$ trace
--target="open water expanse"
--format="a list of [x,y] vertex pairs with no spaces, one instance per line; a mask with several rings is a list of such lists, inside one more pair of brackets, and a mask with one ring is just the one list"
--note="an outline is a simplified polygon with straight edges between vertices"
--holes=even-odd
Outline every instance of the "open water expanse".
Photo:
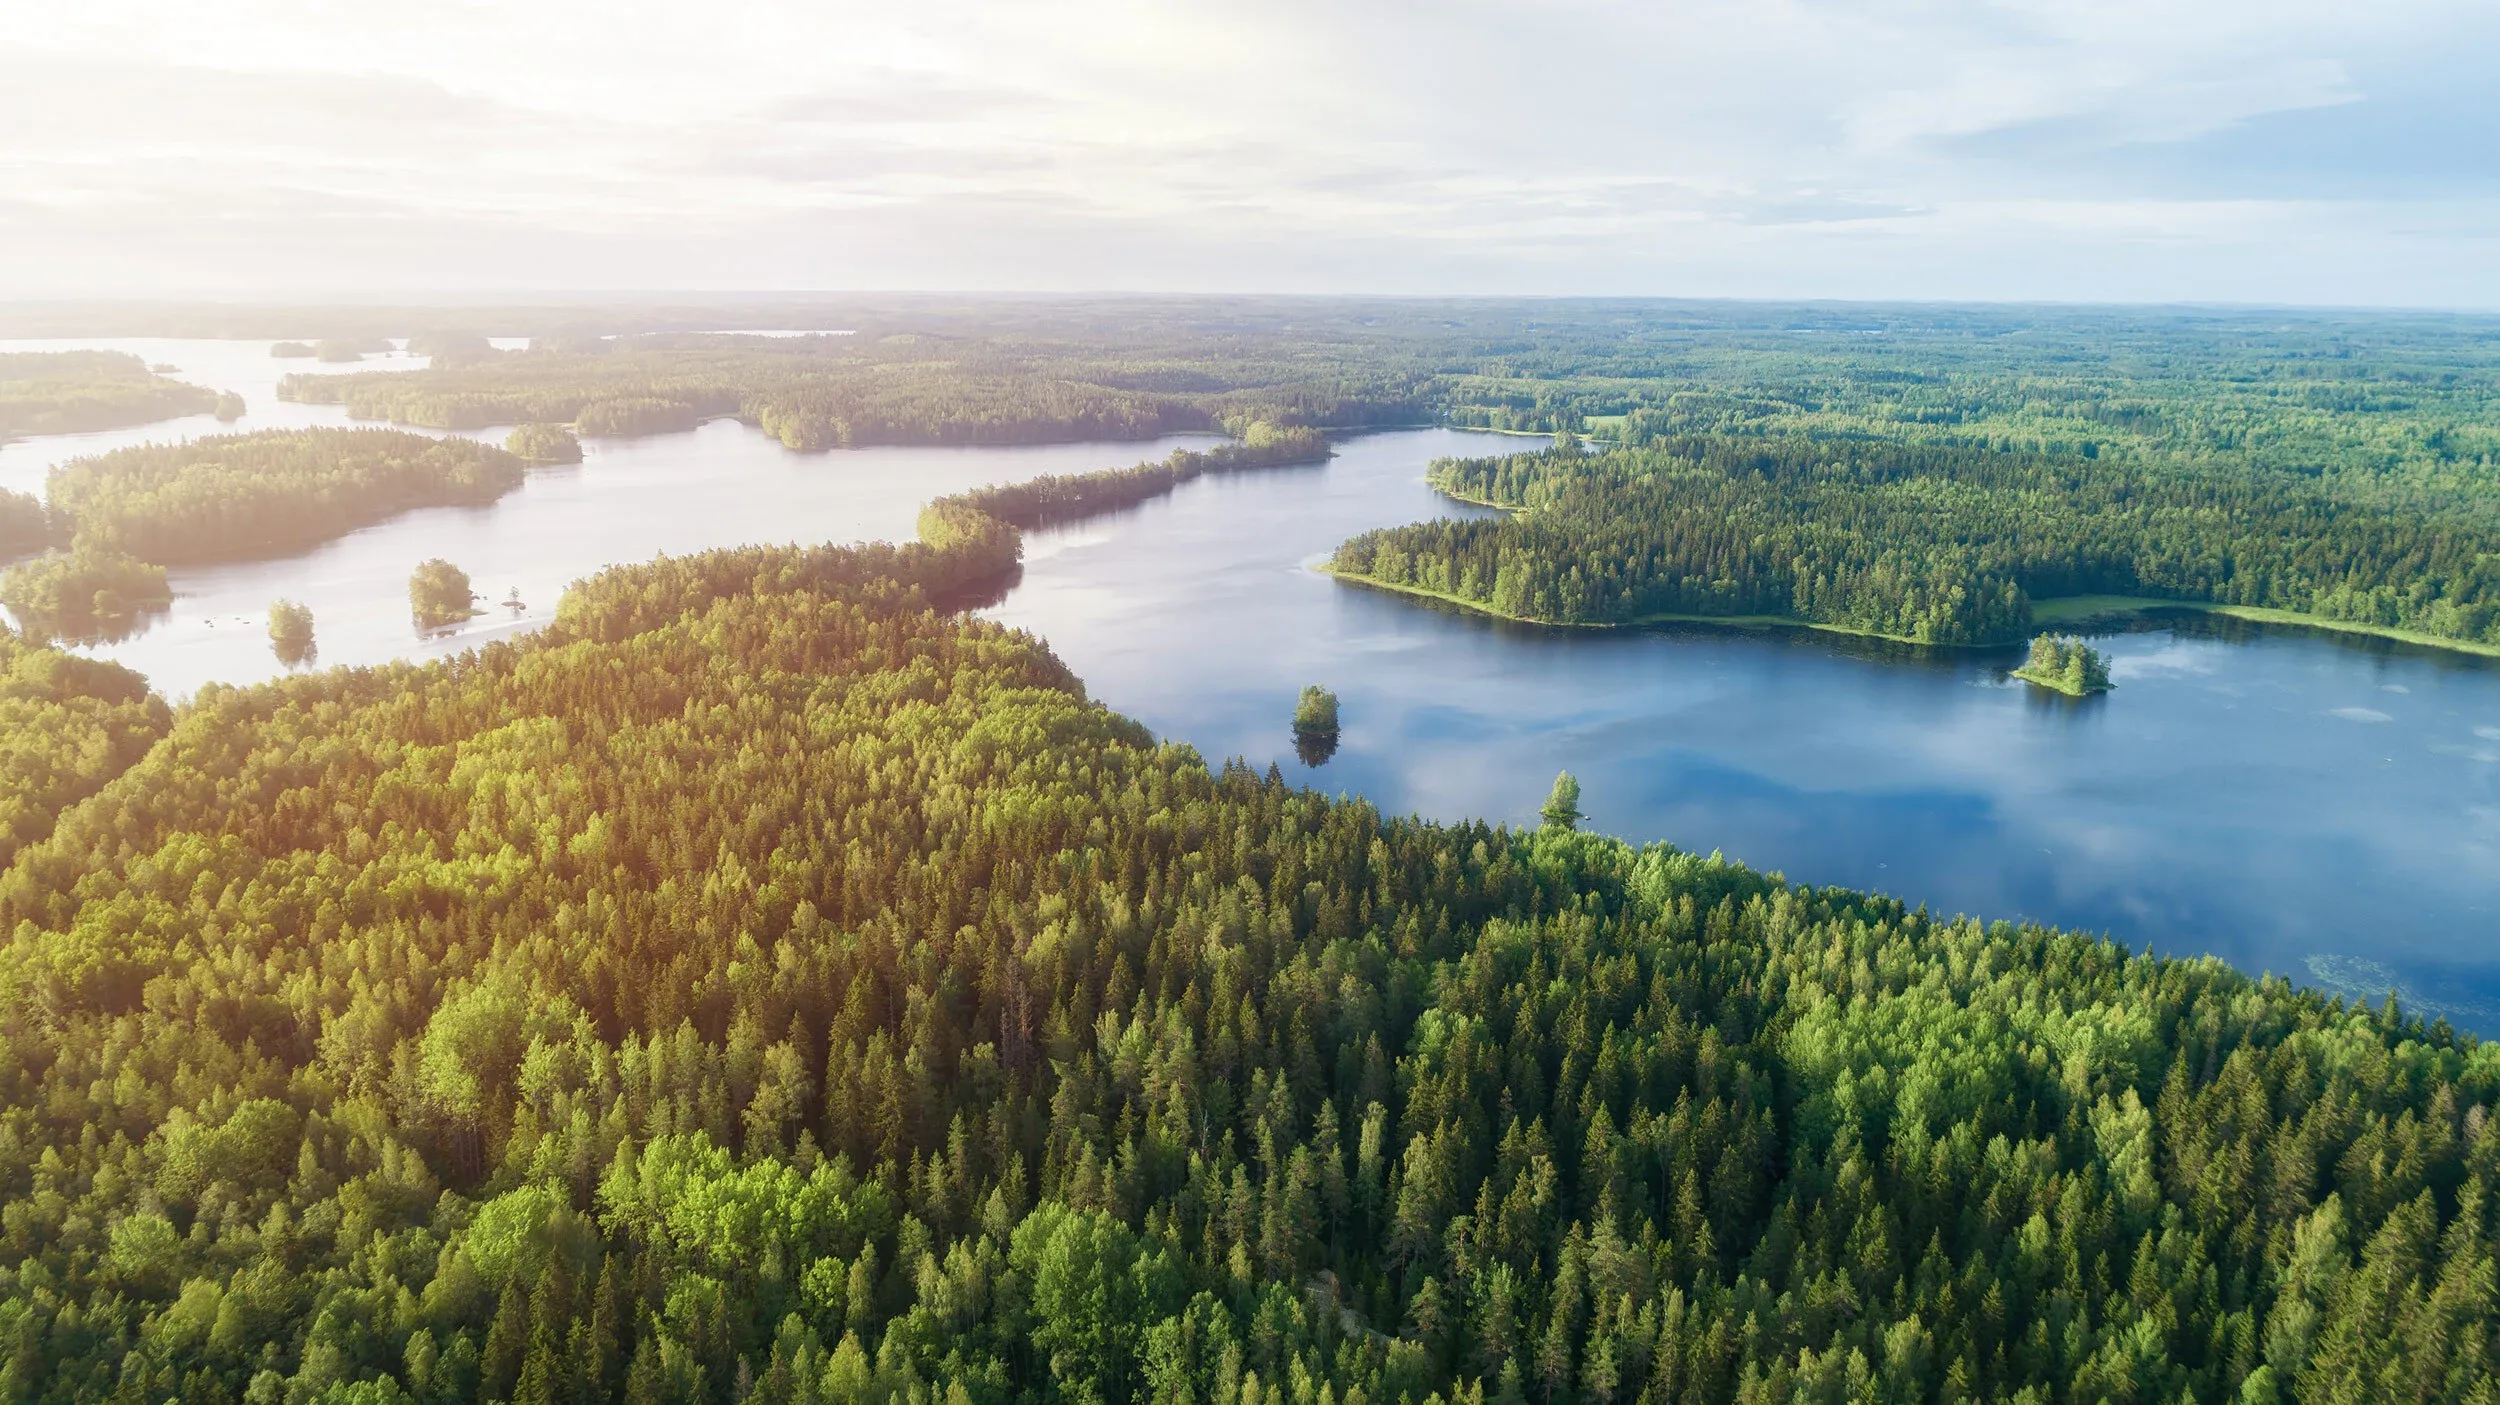
[[[2051,922],[2372,996],[2396,986],[2416,1008],[2500,1034],[2500,668],[2489,661],[2360,639],[2189,618],[2103,638],[2119,688],[2081,703],[2006,680],[2014,652],[1932,654],[1817,633],[1556,631],[1512,626],[1338,584],[1312,570],[1342,538],[1368,528],[1463,511],[1423,485],[1432,457],[1526,447],[1527,440],[1416,429],[1350,438],[1328,465],[1207,478],[1120,515],[1029,536],[1023,576],[990,616],[1044,636],[1102,701],[1217,761],[1236,754],[1400,813],[1529,822],[1557,769],[1580,775],[1591,828],[1730,856],[1803,882],[1881,889],[1940,910]],[[169,694],[273,676],[264,611],[280,595],[313,605],[324,665],[443,653],[544,622],[564,583],[611,563],[746,542],[902,538],[927,497],[982,483],[1115,466],[1162,455],[1173,442],[798,454],[726,420],[683,435],[589,443],[584,465],[544,471],[493,507],[417,511],[292,558],[173,573],[177,607],[134,638],[93,650],[143,669]],[[345,421],[334,407],[279,406],[268,393],[278,375],[310,364],[269,360],[265,343],[116,343],[252,402],[241,428]],[[404,582],[415,561],[439,554],[466,568],[489,599],[522,598],[445,636],[420,637],[408,623]],[[38,490],[47,465],[74,453],[225,428],[205,419],[0,446],[0,486]],[[1344,699],[1344,745],[1322,769],[1301,768],[1287,726],[1302,684],[1325,683]]]

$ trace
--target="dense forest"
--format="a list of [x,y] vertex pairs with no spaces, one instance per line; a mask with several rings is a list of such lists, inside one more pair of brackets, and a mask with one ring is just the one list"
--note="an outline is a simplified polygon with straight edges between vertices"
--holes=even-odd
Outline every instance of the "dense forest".
[[415,507],[488,503],[521,484],[524,464],[508,451],[466,440],[379,429],[303,429],[208,437],[177,444],[140,446],[58,464],[48,475],[48,498],[55,517],[67,517],[78,542],[167,565],[254,557],[303,548]]
[[2500,520],[2350,502],[2296,476],[2225,466],[2151,468],[2132,461],[1857,439],[1725,436],[1670,438],[1590,455],[1569,441],[1539,453],[1435,463],[1430,481],[1453,496],[1515,509],[1502,519],[1430,522],[1366,533],[1341,545],[1331,565],[1342,576],[1442,595],[1516,618],[1571,624],[1623,624],[1660,616],[1781,617],[1940,644],[2012,643],[2028,634],[2032,599],[2103,594],[2270,608],[2466,641],[2500,644]]
[[142,359],[122,352],[80,351],[0,353],[0,441],[19,436],[98,431],[210,411],[218,404],[215,392],[154,374]]
[[1039,642],[946,607],[1017,559],[1017,529],[961,501],[933,505],[916,545],[723,551],[612,571],[573,588],[547,632],[448,660],[202,689],[145,757],[63,815],[0,876],[0,1397],[14,1400],[1162,1402],[1216,1405],[1605,1405],[1618,1401],[2484,1401],[2492,1390],[2500,1058],[2446,1029],[2074,935],[1958,920],[1579,832],[1561,781],[1539,830],[1398,820],[1163,743],[1097,705]]
[[0,488],[0,563],[40,550],[57,539],[52,517],[43,501],[29,494]]
[[169,729],[172,715],[138,675],[122,667],[34,644],[0,627],[0,865],[5,865],[25,843],[47,836],[60,809],[95,793],[108,781],[137,762]]
[[[1025,395],[1007,384],[1061,380],[1210,407],[1227,419],[1350,425],[1396,419],[1637,440],[1698,434],[1813,434],[2264,469],[2308,478],[2341,499],[2500,512],[2500,320],[2473,316],[2268,310],[1768,304],[1593,299],[981,298],[889,295],[757,305],[335,310],[329,318],[389,332],[448,316],[588,352],[601,332],[623,334],[624,355],[596,370],[586,356],[491,354],[449,376],[357,379],[360,413],[439,425],[566,419],[593,399],[653,391],[756,420],[798,367],[864,365],[897,382],[978,392],[1001,414]],[[158,310],[146,328],[264,337],[296,323],[300,309]],[[857,336],[774,339],[694,335],[705,328],[855,328]],[[67,312],[18,324],[27,335],[115,324]],[[913,407],[897,418],[927,430],[950,411]],[[1262,412],[1260,396],[1304,400],[1296,412]]]
[[571,423],[586,436],[646,434],[687,428],[707,417],[736,416],[798,450],[913,443],[984,444],[1143,438],[1179,431],[1241,430],[1257,419],[1281,425],[1342,426],[1420,421],[1430,414],[1412,378],[1345,364],[1303,348],[1262,346],[1248,353],[1218,344],[1160,346],[1151,355],[1119,346],[895,335],[877,339],[642,336],[614,345],[492,354],[418,372],[288,377],[279,390],[288,399],[343,404],[354,416],[449,429],[541,421]]

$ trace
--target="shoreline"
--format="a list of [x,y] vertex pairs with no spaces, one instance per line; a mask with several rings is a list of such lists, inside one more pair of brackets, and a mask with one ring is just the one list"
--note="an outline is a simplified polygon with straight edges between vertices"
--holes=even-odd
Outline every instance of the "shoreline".
[[2378,638],[2477,657],[2500,658],[2500,646],[2395,627],[2368,624],[2273,608],[2154,598],[2098,595],[2034,600],[2032,616],[2034,625],[2072,625],[2101,620],[2114,620],[2174,611],[2221,616],[2251,622]]
[[1313,569],[1338,581],[1384,592],[1443,602],[1464,610],[1509,622],[1544,628],[1596,631],[1630,629],[1663,624],[1693,624],[1744,629],[1797,629],[1875,639],[1916,647],[1971,649],[2008,648],[2012,645],[1959,645],[1939,644],[1859,628],[1773,615],[1710,615],[1667,613],[1647,615],[1623,622],[1574,622],[1547,620],[1513,614],[1483,602],[1420,587],[1395,584],[1364,575],[1337,570],[1324,562]]
[[[2098,620],[2115,620],[2172,610],[2224,616],[2251,622],[2378,638],[2476,657],[2500,658],[2500,646],[2265,608],[2135,597],[2086,596],[2053,598],[2033,602],[2032,625],[2071,625]],[[1854,627],[1778,615],[1710,615],[1662,613],[1619,622],[1566,622],[1519,616],[1481,601],[1338,570],[1325,562],[1314,569],[1339,581],[1369,589],[1437,601],[1492,618],[1538,627],[1583,630],[1633,629],[1660,624],[1693,624],[1745,629],[1797,629],[1859,637],[1924,648],[1969,651],[2019,648],[2021,640],[1981,644],[1938,643]]]

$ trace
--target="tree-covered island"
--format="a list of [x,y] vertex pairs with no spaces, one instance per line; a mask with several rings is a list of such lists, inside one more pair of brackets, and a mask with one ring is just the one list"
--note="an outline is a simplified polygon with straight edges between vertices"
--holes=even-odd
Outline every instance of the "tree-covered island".
[[2032,639],[2025,664],[2012,671],[2012,677],[2077,697],[2110,690],[2112,685],[2106,657],[2098,650],[2076,638],[2044,634]]
[[1308,685],[1301,690],[1293,718],[1292,728],[1297,756],[1306,766],[1317,767],[1333,757],[1340,743],[1341,735],[1339,701],[1335,693],[1319,685]]
[[407,587],[413,620],[421,628],[438,628],[470,619],[480,613],[469,576],[457,566],[440,558],[432,558],[420,563],[412,572]]
[[299,602],[282,599],[272,602],[268,614],[268,631],[274,655],[283,663],[291,667],[311,660],[316,652],[314,617],[310,608]]

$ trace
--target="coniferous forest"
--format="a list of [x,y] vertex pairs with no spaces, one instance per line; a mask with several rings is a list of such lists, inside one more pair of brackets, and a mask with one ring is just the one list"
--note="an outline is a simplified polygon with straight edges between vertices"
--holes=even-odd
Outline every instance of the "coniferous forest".
[[2500,644],[2500,525],[2471,510],[2435,512],[2343,500],[2296,476],[2222,466],[2157,468],[2086,457],[1809,437],[1722,435],[1661,440],[1592,454],[1573,442],[1539,453],[1436,463],[1430,481],[1449,495],[1514,509],[1502,519],[1443,520],[1375,531],[1343,543],[1331,563],[1339,575],[1439,595],[1519,618],[1569,624],[1624,624],[1661,616],[1780,617],[1939,644],[2011,643],[2028,633],[2032,600],[2109,594],[2267,608],[2475,643]]
[[472,441],[377,429],[305,429],[207,437],[182,443],[134,447],[60,464],[48,475],[47,500],[79,542],[165,565],[248,558],[303,548],[414,507],[488,503],[522,482],[524,463],[511,453]]
[[[0,878],[1,1395],[17,1400],[1315,1402],[2482,1400],[2491,1393],[2499,1061],[2449,1028],[2079,936],[1957,919],[1579,832],[1561,780],[1537,830],[1400,820],[1157,740],[1097,705],[1039,642],[951,609],[1017,560],[1017,528],[962,500],[934,505],[912,546],[732,550],[614,570],[573,588],[549,631],[435,664],[307,673],[132,718],[161,745],[23,790],[61,813]],[[126,693],[27,650],[13,674],[74,756]]]
[[[929,309],[847,339],[551,336],[527,354],[446,338],[437,370],[293,383],[371,418],[642,434],[737,414],[792,445],[1009,441],[1230,427],[1242,441],[1137,466],[936,498],[906,546],[732,549],[609,570],[568,591],[552,628],[436,663],[310,671],[166,704],[133,672],[0,634],[0,1402],[826,1402],[921,1405],[1666,1405],[1682,1402],[2488,1402],[2495,1395],[2500,1059],[2449,1026],[2083,935],[1958,917],[1584,832],[1580,780],[1559,776],[1534,829],[1400,819],[1166,742],[1099,706],[1042,643],[966,613],[1018,564],[1022,529],[1128,506],[1203,474],[1324,458],[1320,426],[1422,419],[1572,435],[1552,451],[1437,464],[1433,482],[1508,515],[1377,531],[1346,544],[1336,569],[1534,619],[1615,624],[1657,614],[1779,615],[1941,643],[2020,640],[2036,601],[2099,593],[2274,607],[2467,642],[2495,640],[2492,373],[2486,344],[2393,321],[2290,326],[2261,365],[2194,318],[2141,341],[2056,316],[2013,331],[1951,311],[1841,351],[1708,309],[1513,325],[1463,306],[1367,315],[1191,306],[1142,328]],[[417,504],[492,500],[525,471],[503,450],[381,430],[216,438],[64,465],[49,502],[0,497],[0,552],[67,544],[10,570],[0,600],[41,628],[157,599],[167,564],[297,548]],[[426,562],[410,605],[474,608],[456,564]],[[272,647],[310,646],[309,610],[275,603]],[[2079,648],[2048,640],[2061,680],[2105,682]],[[554,460],[570,435],[536,428],[517,447]]]

